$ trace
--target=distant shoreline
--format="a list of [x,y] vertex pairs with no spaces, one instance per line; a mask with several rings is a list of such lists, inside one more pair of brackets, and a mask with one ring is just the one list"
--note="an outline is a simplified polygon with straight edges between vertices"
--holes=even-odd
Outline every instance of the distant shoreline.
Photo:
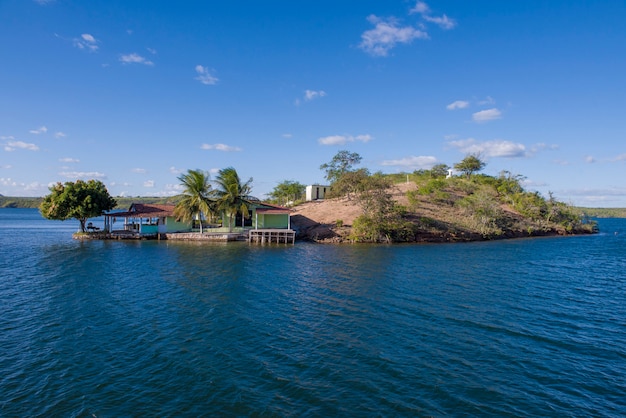
[[[38,209],[44,197],[22,197],[0,196],[0,209],[9,208],[23,208]],[[626,218],[626,208],[600,208],[574,207],[577,211],[591,218]],[[172,197],[115,197],[118,203],[117,208],[128,208],[131,203],[141,203],[164,204],[177,202],[178,196]]]

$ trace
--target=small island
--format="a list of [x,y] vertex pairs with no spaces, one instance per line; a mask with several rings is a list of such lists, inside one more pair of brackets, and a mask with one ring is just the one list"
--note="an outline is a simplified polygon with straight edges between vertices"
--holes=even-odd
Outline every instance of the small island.
[[[112,211],[118,204],[108,193],[104,184],[95,180],[59,183],[53,186],[40,205],[41,214],[48,219],[78,219],[81,230],[74,237],[80,239],[120,239],[245,240],[252,242],[294,242],[295,238],[321,243],[460,242],[557,235],[591,234],[598,232],[597,224],[579,210],[557,200],[550,194],[548,198],[523,188],[524,177],[505,171],[493,176],[478,173],[487,165],[479,155],[469,154],[452,168],[444,164],[438,164],[427,170],[396,174],[371,173],[365,168],[355,168],[361,161],[360,155],[343,150],[337,153],[331,162],[321,165],[329,186],[319,186],[315,195],[305,192],[306,187],[298,182],[285,181],[276,186],[267,203],[251,196],[252,178],[244,182],[232,166],[221,170],[212,182],[209,173],[201,170],[190,170],[178,177],[184,191],[171,204],[151,207],[135,201],[126,212]],[[101,228],[86,221],[105,214],[105,226]],[[123,229],[114,232],[113,225],[118,217],[123,220]]]

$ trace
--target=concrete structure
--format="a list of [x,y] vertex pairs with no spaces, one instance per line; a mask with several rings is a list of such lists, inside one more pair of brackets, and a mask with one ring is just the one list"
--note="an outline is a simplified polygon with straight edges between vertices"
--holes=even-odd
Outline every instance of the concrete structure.
[[326,194],[330,191],[330,186],[324,185],[310,185],[306,187],[306,198],[305,196],[306,201],[312,201],[317,200],[324,199]]

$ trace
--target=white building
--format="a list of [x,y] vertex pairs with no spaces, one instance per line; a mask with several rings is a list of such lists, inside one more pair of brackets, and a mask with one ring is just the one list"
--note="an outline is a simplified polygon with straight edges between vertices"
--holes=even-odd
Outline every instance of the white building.
[[306,201],[311,201],[315,200],[324,199],[326,193],[330,192],[330,186],[324,185],[307,185],[306,188]]

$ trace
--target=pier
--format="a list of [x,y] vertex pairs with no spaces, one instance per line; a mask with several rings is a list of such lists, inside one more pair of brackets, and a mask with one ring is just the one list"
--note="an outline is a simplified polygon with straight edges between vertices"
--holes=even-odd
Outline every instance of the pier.
[[286,243],[295,243],[295,231],[290,229],[253,229],[248,231],[248,243]]

